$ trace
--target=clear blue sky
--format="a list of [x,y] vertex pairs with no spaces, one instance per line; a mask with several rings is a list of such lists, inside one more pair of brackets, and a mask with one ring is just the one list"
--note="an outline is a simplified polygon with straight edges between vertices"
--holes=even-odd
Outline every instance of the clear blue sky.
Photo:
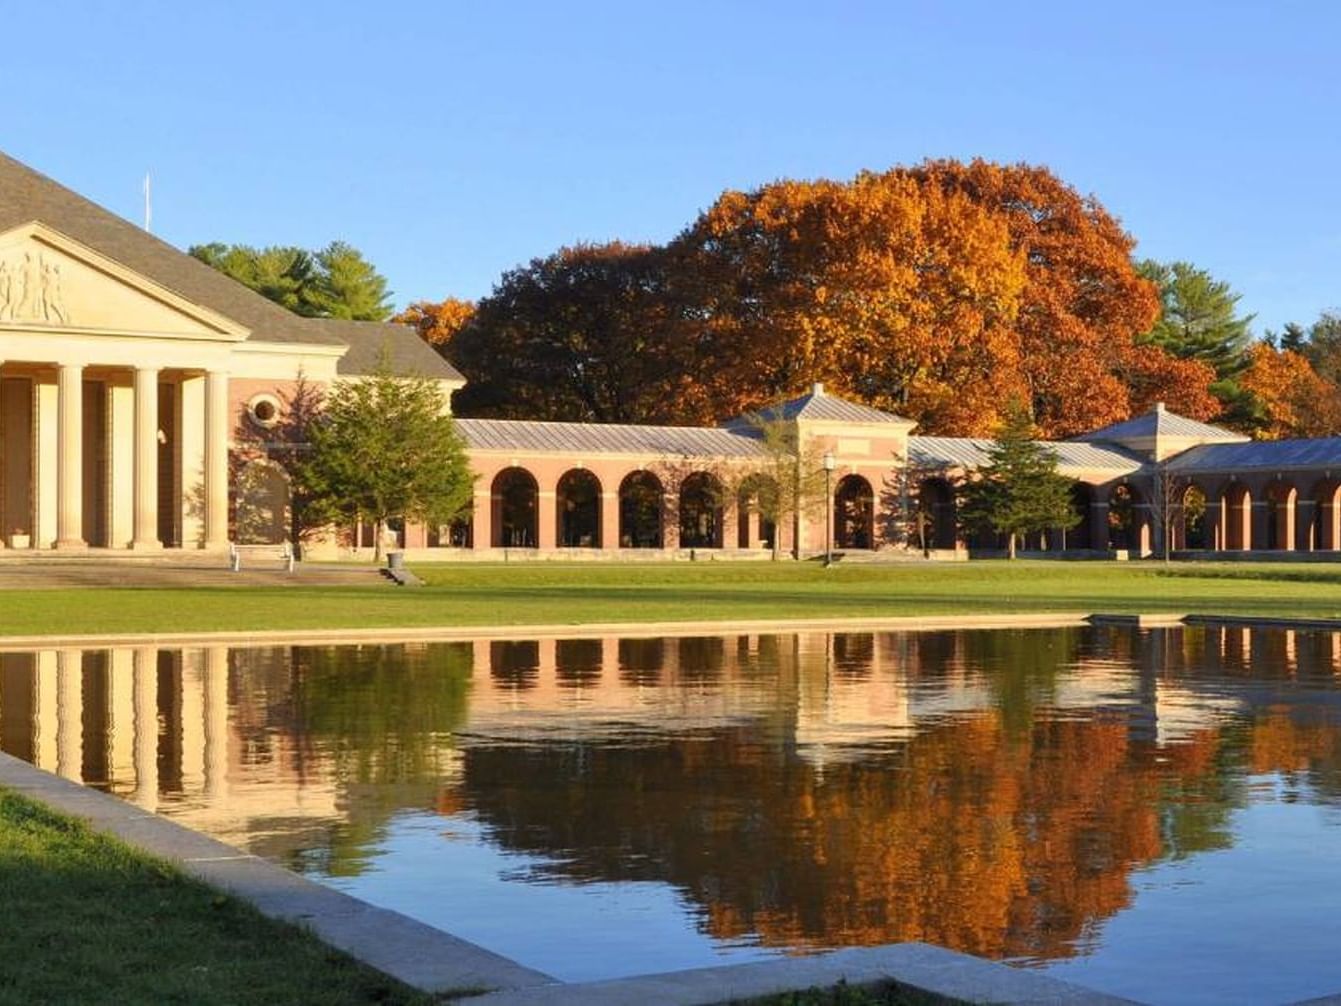
[[725,188],[747,188],[778,177],[835,177],[943,156],[1042,163],[1105,204],[1139,240],[1143,256],[1188,259],[1233,284],[1262,329],[1341,305],[1341,76],[1336,70],[1341,4],[1315,3],[657,3],[168,3],[44,0],[4,8],[0,148],[133,220],[140,218],[140,178],[154,172],[156,232],[180,246],[212,240],[316,246],[340,237],[361,248],[389,278],[397,301],[483,295],[504,269],[580,240],[667,240]]

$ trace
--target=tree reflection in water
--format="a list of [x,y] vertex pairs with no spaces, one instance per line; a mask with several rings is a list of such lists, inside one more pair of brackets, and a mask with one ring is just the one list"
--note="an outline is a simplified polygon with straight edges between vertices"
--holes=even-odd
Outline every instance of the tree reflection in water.
[[0,656],[0,749],[136,799],[303,869],[336,876],[359,875],[376,862],[391,823],[406,809],[470,816],[504,849],[540,856],[544,879],[577,882],[653,881],[673,885],[696,906],[701,926],[714,937],[795,949],[922,940],[993,957],[1055,959],[1074,954],[1101,922],[1131,903],[1134,869],[1232,845],[1232,812],[1251,800],[1251,777],[1274,774],[1303,799],[1336,804],[1341,793],[1341,753],[1336,682],[1341,650],[1334,635],[1207,628],[1140,632],[1114,629],[898,634],[531,640],[400,646],[13,653]]

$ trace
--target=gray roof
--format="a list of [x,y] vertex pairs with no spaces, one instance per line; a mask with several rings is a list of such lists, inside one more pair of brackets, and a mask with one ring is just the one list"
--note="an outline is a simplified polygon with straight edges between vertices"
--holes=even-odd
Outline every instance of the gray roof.
[[758,441],[722,428],[692,427],[674,427],[458,418],[456,422],[469,447],[477,450],[560,451],[575,454],[628,454],[652,456],[712,457],[756,457],[761,450]]
[[[921,467],[975,469],[987,463],[989,450],[993,444],[993,440],[972,438],[926,437],[914,436],[909,438],[909,457],[912,464]],[[1059,468],[1062,472],[1082,471],[1099,471],[1119,473],[1135,473],[1144,467],[1142,460],[1133,454],[1118,448],[1076,441],[1058,442],[1044,442],[1057,456]]]
[[[350,346],[338,372],[355,375],[370,370],[384,341],[390,341],[394,366],[404,360],[407,368],[433,377],[460,378],[459,374],[418,338],[417,334],[400,326],[306,318],[293,313],[184,252],[21,163],[0,152],[0,233],[36,220],[148,278],[189,301],[203,306],[249,329],[251,341]],[[413,337],[413,343],[403,334],[408,330]]]
[[0,233],[36,220],[120,263],[190,301],[202,305],[250,329],[254,340],[338,345],[341,341],[310,319],[300,317],[187,254],[15,160],[0,153]]
[[393,372],[400,374],[415,374],[436,379],[464,380],[461,374],[424,340],[413,327],[400,324],[329,319],[312,319],[332,336],[350,347],[337,363],[337,373],[344,375],[370,374],[376,367],[383,349],[389,354],[389,363]]
[[1341,437],[1272,441],[1252,441],[1241,443],[1200,445],[1178,454],[1168,462],[1168,468],[1173,471],[1188,473],[1213,471],[1229,473],[1250,469],[1323,469],[1341,473]]
[[1242,434],[1166,411],[1161,404],[1141,415],[1071,438],[1077,441],[1119,441],[1133,439],[1160,437],[1183,437],[1207,440],[1245,440]]
[[[911,421],[887,412],[826,393],[822,384],[816,383],[808,394],[760,409],[757,416],[766,420],[821,420],[860,423],[901,423],[911,425]],[[732,420],[728,425],[737,427],[750,423],[752,416],[746,415]]]

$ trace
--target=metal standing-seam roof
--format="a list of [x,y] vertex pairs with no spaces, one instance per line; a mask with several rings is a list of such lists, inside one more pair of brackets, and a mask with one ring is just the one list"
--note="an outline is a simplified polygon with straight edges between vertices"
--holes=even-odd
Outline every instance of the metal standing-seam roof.
[[1245,439],[1242,434],[1167,411],[1160,404],[1151,410],[1141,415],[1074,437],[1073,441],[1116,441],[1154,437],[1195,438],[1205,440],[1237,441]]
[[[959,468],[969,470],[979,468],[988,462],[988,452],[995,442],[988,439],[913,436],[909,438],[909,459],[912,464],[921,467]],[[1099,471],[1127,474],[1140,471],[1146,466],[1140,457],[1119,448],[1079,441],[1044,442],[1057,457],[1060,471]]]
[[458,418],[456,424],[469,448],[480,450],[535,452],[557,451],[580,455],[605,454],[627,454],[649,456],[709,457],[756,457],[761,451],[759,441],[723,428],[703,427],[664,427],[632,425]]
[[1227,472],[1249,469],[1329,469],[1341,474],[1341,437],[1199,445],[1179,454],[1169,460],[1167,467],[1173,471],[1187,473],[1208,471]]
[[[762,408],[757,413],[758,417],[768,421],[792,421],[797,419],[862,423],[894,423],[911,425],[911,420],[839,397],[827,394],[821,383],[815,383],[810,392],[802,396]],[[736,427],[750,423],[752,417],[748,415],[733,419],[728,425]]]

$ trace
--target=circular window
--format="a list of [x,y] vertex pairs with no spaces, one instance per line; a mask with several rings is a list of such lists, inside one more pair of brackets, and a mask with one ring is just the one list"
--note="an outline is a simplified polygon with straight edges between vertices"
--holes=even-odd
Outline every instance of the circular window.
[[273,395],[263,394],[252,397],[248,404],[248,415],[252,422],[263,428],[272,428],[278,423],[280,416],[279,402]]

